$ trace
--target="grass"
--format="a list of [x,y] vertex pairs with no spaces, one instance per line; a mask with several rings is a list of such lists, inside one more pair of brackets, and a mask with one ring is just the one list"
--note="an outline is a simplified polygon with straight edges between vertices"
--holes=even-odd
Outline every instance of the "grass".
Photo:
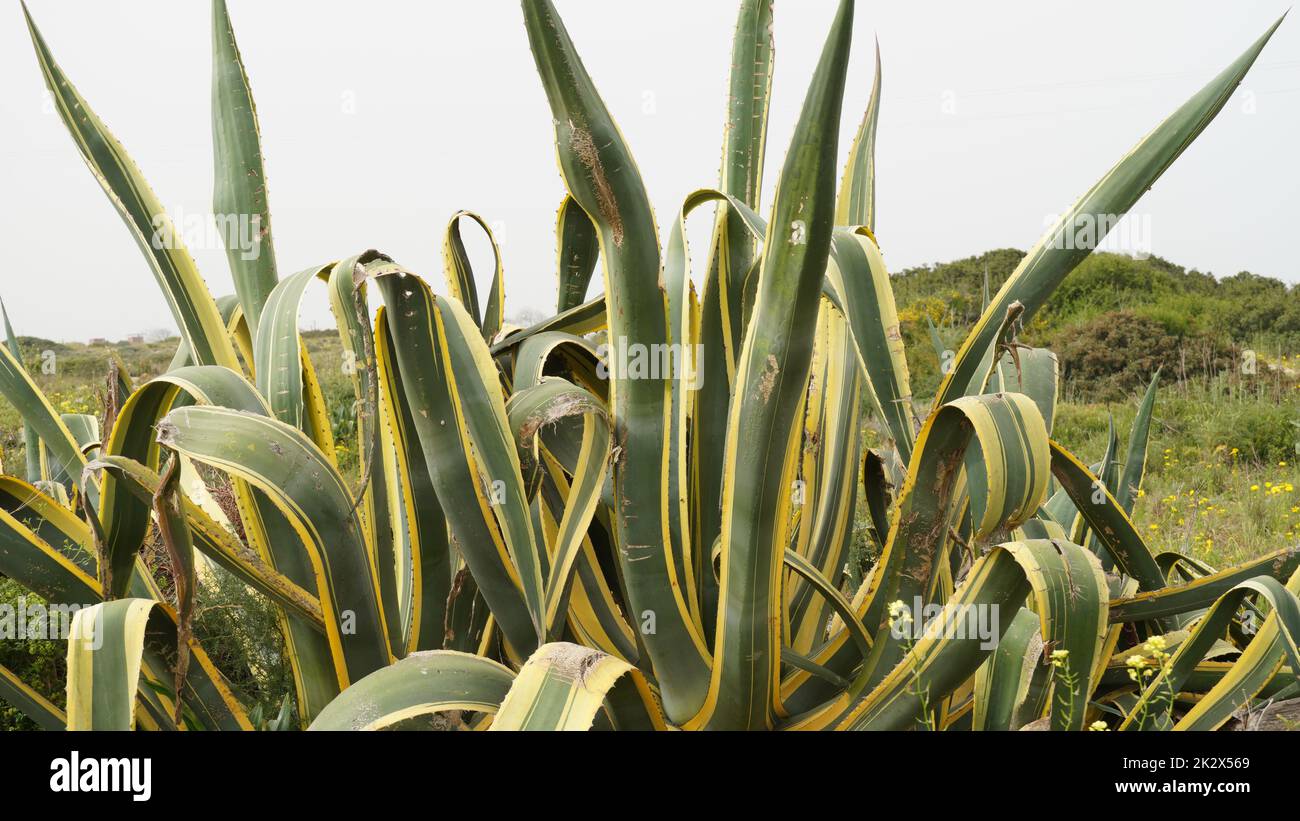
[[[1134,518],[1155,552],[1173,551],[1196,557],[1215,567],[1227,567],[1295,543],[1300,534],[1300,476],[1295,465],[1300,464],[1300,408],[1292,393],[1233,391],[1214,384],[1189,383],[1162,388],[1158,396],[1152,426],[1146,478],[1135,506]],[[1105,452],[1110,418],[1114,417],[1123,455],[1139,399],[1116,403],[1062,403],[1053,436],[1087,461],[1099,462]]]

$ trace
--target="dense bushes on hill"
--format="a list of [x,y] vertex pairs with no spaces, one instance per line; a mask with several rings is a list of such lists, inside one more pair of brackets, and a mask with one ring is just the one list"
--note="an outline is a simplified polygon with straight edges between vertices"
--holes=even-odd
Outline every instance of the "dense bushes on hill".
[[[1175,377],[1209,377],[1230,367],[1241,349],[1255,347],[1277,356],[1300,353],[1300,287],[1247,272],[1220,279],[1196,270],[1188,270],[1158,257],[1139,259],[1115,253],[1093,253],[1070,275],[1021,336],[1026,343],[1053,348],[1061,358],[1068,389],[1079,395],[1103,400],[1127,393],[1146,380],[1157,365]],[[1024,257],[1023,251],[1003,249],[953,262],[904,270],[893,276],[905,336],[911,344],[929,337],[927,317],[937,326],[942,339],[959,339],[981,312],[986,273],[990,291],[996,291]],[[939,377],[931,345],[911,345],[917,394],[924,394]]]
[[1231,368],[1238,357],[1235,347],[1203,332],[1186,333],[1182,335],[1171,333],[1168,325],[1150,316],[1143,316],[1129,309],[1104,313],[1069,328],[1069,333],[1059,333],[1053,346],[1060,360],[1064,382],[1072,388],[1101,401],[1115,401],[1144,388],[1157,368],[1170,377],[1181,379],[1211,376]]

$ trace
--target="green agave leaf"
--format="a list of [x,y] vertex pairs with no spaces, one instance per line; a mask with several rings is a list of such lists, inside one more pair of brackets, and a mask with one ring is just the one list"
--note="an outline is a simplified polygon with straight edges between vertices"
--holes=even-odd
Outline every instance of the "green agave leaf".
[[106,386],[106,394],[104,400],[104,427],[107,431],[111,432],[122,405],[133,392],[135,388],[126,366],[116,352],[112,352],[110,356],[109,375]]
[[[813,433],[805,432],[805,503],[801,509],[800,534],[801,549],[810,562],[829,580],[839,582],[852,541],[862,446],[860,433],[863,404],[863,380],[854,351],[854,343],[846,321],[838,310],[823,302],[822,313],[828,324],[826,347],[829,354],[820,375],[812,378],[820,381],[824,403]],[[791,647],[801,653],[809,652],[824,630],[831,603],[824,598],[813,599],[809,586],[799,581],[790,594],[787,609],[790,625]]]
[[366,262],[386,263],[388,259],[373,251],[336,263],[309,268],[283,280],[269,295],[263,313],[264,320],[255,338],[255,358],[259,392],[266,397],[276,418],[305,432],[333,460],[333,432],[325,416],[324,406],[299,329],[298,316],[305,288],[316,279],[328,281],[331,304],[343,346],[345,370],[351,378],[356,401],[358,438],[363,476],[362,522],[370,532],[369,544],[376,554],[375,561],[394,654],[404,652],[406,641],[398,598],[397,570],[399,557],[404,558],[408,549],[400,522],[394,523],[388,497],[399,492],[396,476],[389,477],[391,441],[391,435],[379,417],[378,397],[371,366],[374,359],[370,328],[361,321],[359,312],[369,316],[358,304],[354,273]]
[[[411,572],[409,535],[399,518],[393,515],[396,499],[401,493],[392,423],[385,413],[379,397],[390,393],[387,387],[378,383],[378,371],[374,370],[375,346],[365,296],[365,271],[392,265],[391,260],[378,252],[368,251],[335,264],[328,277],[331,309],[338,329],[352,385],[356,404],[359,453],[363,473],[361,495],[363,522],[370,531],[370,543],[378,575],[383,607],[388,618],[392,650],[396,654],[403,652],[406,640],[402,622],[398,590]],[[332,429],[327,421],[322,424],[328,441],[333,442]],[[311,361],[303,352],[303,362],[309,365]]]
[[1158,369],[1152,379],[1135,418],[1128,442],[1128,447],[1121,480],[1116,492],[1117,501],[1127,514],[1131,515],[1146,469],[1151,422],[1161,370]]
[[557,260],[558,292],[557,313],[562,314],[583,304],[598,260],[599,252],[599,243],[595,226],[573,197],[566,194],[557,213]]
[[0,666],[0,698],[21,712],[37,724],[42,730],[57,731],[65,729],[67,722],[66,713],[20,679],[17,675],[7,668]]
[[[567,596],[567,627],[583,644],[635,663],[642,656],[632,627],[624,615],[621,603],[626,600],[616,573],[609,572],[611,538],[609,534],[608,513],[598,505],[590,526],[578,539],[570,572],[572,579],[569,589],[548,582],[548,595]],[[559,527],[567,511],[580,508],[582,496],[575,493],[575,485],[568,480],[570,475],[580,477],[591,471],[587,466],[591,457],[579,450],[580,442],[563,442],[558,440],[573,438],[565,434],[563,427],[548,437],[542,451],[544,467],[535,504],[552,547],[560,541]],[[571,452],[557,457],[558,445]],[[553,563],[551,573],[555,574],[557,569]]]
[[[171,697],[174,691],[159,677],[171,669],[165,658],[177,648],[176,613],[153,598],[128,598],[81,608],[74,614],[68,646],[68,693],[67,726],[69,730],[133,730],[139,721],[154,729],[159,725],[174,728],[157,697],[162,692]],[[187,728],[252,730],[251,723],[219,673],[199,647],[191,642],[188,647],[196,662],[185,675],[185,688],[181,695]]]
[[[40,481],[43,477],[41,473],[39,435],[23,413],[23,440],[25,444],[26,476],[28,481],[35,482]],[[6,310],[0,300],[0,313],[3,317],[6,336],[6,346],[16,363],[21,366],[23,361],[21,350]],[[7,400],[10,396],[10,391],[5,390],[4,395]]]
[[1140,699],[1121,726],[1125,730],[1155,729],[1165,726],[1168,721],[1169,694],[1179,692],[1185,681],[1213,644],[1221,636],[1247,596],[1258,594],[1273,607],[1265,623],[1227,674],[1174,726],[1178,729],[1210,730],[1218,728],[1255,695],[1273,676],[1284,660],[1288,660],[1293,671],[1300,670],[1300,651],[1296,648],[1300,634],[1300,602],[1295,591],[1300,585],[1300,573],[1296,573],[1285,586],[1272,578],[1262,577],[1240,583],[1222,596],[1197,624],[1188,638],[1180,644],[1165,668],[1160,669],[1143,691]]
[[[705,547],[714,544],[721,531],[721,508],[713,502],[721,495],[727,421],[739,352],[744,339],[747,316],[744,299],[747,275],[762,263],[757,250],[765,228],[755,237],[747,224],[745,209],[721,206],[718,210],[710,248],[710,264],[703,283],[699,325],[699,389],[695,392],[691,436],[691,513],[694,569],[706,639],[713,640],[719,590]],[[733,42],[719,190],[753,210],[760,206],[774,64],[773,7],[770,0],[741,0]]]
[[73,630],[68,642],[68,696],[67,725],[69,730],[134,730],[136,722],[135,710],[143,660],[146,625],[157,602],[145,599],[124,599],[97,605],[77,612],[73,619]]
[[521,331],[514,332],[492,346],[491,351],[495,357],[516,349],[526,341],[540,334],[558,332],[579,336],[596,333],[607,328],[606,298],[602,295],[588,302],[582,304]]
[[1208,607],[1239,584],[1264,575],[1283,582],[1300,568],[1300,549],[1292,547],[1280,550],[1221,572],[1210,572],[1186,584],[1137,594],[1111,603],[1111,619],[1115,622],[1136,622],[1157,620],[1198,611]]
[[406,606],[407,652],[442,649],[449,629],[449,598],[452,592],[453,557],[451,553],[447,521],[437,495],[430,465],[421,446],[408,387],[401,374],[393,354],[394,341],[386,311],[381,307],[376,318],[375,340],[382,410],[391,430],[397,481],[392,484],[400,495],[403,511],[402,523],[410,565],[410,589]]
[[945,355],[948,351],[948,347],[928,313],[924,314],[927,325],[928,336],[936,357],[942,367],[943,362]]
[[[443,246],[446,278],[450,294],[462,304],[481,329],[485,340],[491,343],[502,328],[504,306],[504,280],[502,256],[493,232],[483,218],[471,212],[461,211],[453,216],[446,227]],[[461,219],[470,219],[480,227],[489,239],[494,254],[494,272],[485,312],[481,311],[473,271],[460,232]]]
[[1073,526],[1078,517],[1078,511],[1068,493],[1057,485],[1054,479],[1049,488],[1055,488],[1040,512],[1040,516],[1050,520],[1052,524],[1064,530]]
[[[1107,447],[1102,459],[1093,469],[1097,475],[1099,483],[1108,490],[1118,491],[1117,483],[1120,466],[1118,459],[1119,442],[1114,422],[1113,413],[1108,417],[1108,430]],[[1095,532],[1091,533],[1085,518],[1080,514],[1076,520],[1073,539],[1078,543],[1085,544],[1096,553],[1105,557],[1105,561],[1110,560]]]
[[854,141],[845,170],[837,207],[836,224],[842,226],[862,226],[875,233],[875,147],[881,99],[882,70],[878,40],[875,47],[875,77],[867,109]]
[[610,692],[621,677],[627,675],[637,680],[638,688],[644,695],[647,715],[658,712],[641,673],[627,662],[592,649],[569,643],[554,643],[539,647],[519,672],[489,729],[493,731],[588,731]]
[[251,332],[255,335],[258,331],[262,309],[278,280],[272,235],[266,176],[263,164],[256,108],[228,13],[225,0],[212,0],[213,59],[212,114],[215,170],[214,211],[222,234],[235,287]]
[[574,473],[574,479],[558,530],[550,551],[550,567],[545,587],[544,607],[546,636],[556,635],[567,610],[568,587],[608,473],[611,450],[611,437],[603,406],[595,397],[559,378],[549,378],[537,386],[512,395],[507,408],[511,430],[515,432],[519,451],[535,463],[540,461],[539,451],[543,428],[553,426],[567,418],[578,417],[582,424],[582,433]]
[[[218,405],[256,413],[266,413],[266,406],[255,390],[237,373],[214,366],[199,366],[177,369],[147,383],[129,397],[119,412],[113,429],[100,455],[102,461],[124,456],[154,473],[161,465],[161,451],[154,437],[154,425],[174,406],[193,402]],[[110,471],[103,479],[103,500],[99,511],[105,546],[111,565],[112,597],[125,596],[132,567],[151,527],[152,517],[151,505],[152,491],[147,499],[130,492],[120,493],[120,476]],[[241,493],[241,486],[236,485],[236,494]]]
[[[859,589],[853,602],[860,619],[876,639],[871,656],[864,661],[859,688],[875,688],[906,654],[903,642],[889,632],[887,607],[894,602],[935,601],[935,581],[954,527],[958,526],[968,498],[972,513],[974,542],[1020,525],[1036,513],[1046,489],[1048,470],[1048,438],[1035,404],[1023,394],[967,396],[933,414],[922,428],[905,483],[900,492],[884,551],[868,582]],[[782,697],[791,713],[804,713],[835,695],[797,672],[782,682]],[[839,633],[818,650],[812,660],[846,677],[863,661]]]
[[1025,522],[1013,532],[1018,540],[1039,539],[1053,539],[1068,540],[1068,535],[1058,523],[1051,519],[1035,518]]
[[864,657],[871,653],[872,639],[859,620],[852,605],[826,576],[813,564],[795,552],[787,550],[784,556],[784,563],[807,582],[810,588],[823,598],[841,621],[848,634]]
[[800,409],[811,362],[812,338],[832,238],[838,125],[849,52],[854,4],[849,0],[841,3],[809,89],[780,180],[768,230],[753,317],[737,364],[736,394],[729,413],[723,479],[719,608],[712,677],[706,702],[692,724],[727,729],[770,728],[777,714],[780,667],[780,579],[802,426]]
[[979,560],[942,614],[911,646],[905,658],[876,687],[848,710],[836,725],[841,729],[905,729],[920,718],[920,693],[927,693],[932,704],[966,680],[989,656],[992,649],[977,638],[947,635],[944,624],[955,624],[969,606],[999,607],[998,613],[1015,610],[1028,588],[1032,590],[1044,640],[1063,654],[1052,697],[1052,729],[1081,730],[1092,689],[1092,678],[1106,632],[1107,583],[1098,560],[1087,550],[1069,542],[1037,541],[1004,544]]
[[[699,371],[703,343],[697,343],[697,309],[690,274],[690,259],[686,235],[686,220],[694,210],[708,203],[719,202],[729,205],[749,233],[751,240],[762,237],[766,227],[762,219],[742,202],[719,191],[705,189],[694,192],[685,200],[671,231],[664,257],[664,282],[668,298],[670,335],[674,346],[669,365],[673,382],[669,439],[668,530],[675,578],[681,579],[695,619],[702,622],[699,606],[700,597],[696,589],[697,578],[702,575],[702,562],[693,555],[702,549],[702,543],[693,542],[693,535],[689,489],[693,478],[700,472],[692,464],[690,443],[692,398],[703,389]],[[692,417],[703,424],[700,413]],[[619,351],[613,350],[609,355],[618,357]],[[716,602],[711,593],[707,598]],[[701,454],[696,459],[709,457]]]
[[759,206],[764,164],[772,79],[774,74],[773,3],[769,0],[741,0],[733,40],[732,54],[720,187],[723,192],[755,209]]
[[1038,615],[1026,608],[1021,608],[1008,626],[994,651],[979,668],[974,679],[974,702],[972,729],[981,731],[1018,729],[1014,724],[1018,711],[1028,698],[1035,669],[1039,664],[1043,646]]
[[[620,348],[637,345],[653,351],[669,342],[669,326],[656,227],[643,181],[631,153],[598,93],[551,1],[523,0],[523,11],[530,44],[552,112],[560,168],[567,190],[597,228],[605,282],[609,340]],[[614,490],[620,501],[613,514],[619,557],[635,622],[653,619],[653,630],[642,629],[642,637],[654,665],[668,714],[680,721],[690,717],[702,701],[707,688],[708,652],[683,590],[685,581],[675,578],[675,563],[669,545],[666,440],[669,434],[671,382],[664,379],[636,379],[632,373],[614,373],[610,385],[610,415],[619,456],[614,465]]]
[[843,299],[842,309],[849,320],[857,346],[857,356],[867,376],[877,412],[888,426],[901,459],[906,462],[910,459],[915,436],[914,418],[909,373],[892,285],[879,249],[873,237],[856,228],[856,231],[836,230],[830,265],[826,273],[827,282]]
[[[60,415],[63,422],[71,434],[79,449],[86,458],[94,458],[99,450],[101,435],[98,416],[90,414],[65,413]],[[44,472],[48,481],[60,484],[70,489],[78,484],[73,479],[65,465],[55,463],[44,466]],[[48,462],[49,455],[42,446],[42,453]]]
[[515,676],[511,670],[492,660],[454,651],[429,651],[415,653],[356,682],[324,709],[308,729],[315,731],[363,730],[381,730],[410,719],[451,711],[469,711],[492,714],[506,697]]
[[[103,589],[95,575],[94,545],[88,525],[66,507],[13,477],[5,477],[7,498],[21,499],[23,522],[11,512],[0,509],[0,573],[45,599],[50,605],[67,608],[69,614],[103,601]],[[204,726],[221,729],[249,729],[248,718],[226,681],[197,643],[189,644],[194,663],[189,666],[182,695],[188,715]],[[146,639],[144,662],[151,681],[172,680],[170,658],[178,645],[177,616],[168,605],[159,604]],[[161,602],[163,597],[144,564],[136,561],[127,596]],[[143,697],[155,704],[158,716],[169,723],[171,719],[153,694],[145,693]]]
[[[87,604],[102,600],[100,585],[94,574],[94,555],[90,551],[82,554],[90,559],[89,570],[81,566],[61,550],[55,548],[7,511],[0,511],[0,572],[53,604]],[[62,524],[70,530],[79,523],[75,516],[65,509],[64,521],[50,524]],[[82,547],[89,542],[88,533],[85,539],[70,538],[66,540]],[[57,503],[52,503],[48,509],[58,508]],[[39,495],[33,490],[33,496]]]
[[590,340],[570,334],[558,332],[549,332],[532,336],[517,348],[512,379],[515,392],[539,385],[550,368],[558,363],[564,373],[603,401],[607,401],[608,391],[607,378],[603,378],[598,346]]
[[312,281],[325,278],[334,266],[332,264],[305,269],[279,282],[267,296],[263,308],[264,320],[259,326],[254,338],[254,357],[257,388],[268,404],[274,417],[287,424],[308,432],[304,394],[302,344],[298,324],[298,315],[305,290]]
[[1196,558],[1174,551],[1165,551],[1155,556],[1156,564],[1171,582],[1180,579],[1185,582],[1191,581],[1218,572],[1215,568]]
[[500,388],[500,378],[492,362],[486,345],[474,331],[478,329],[469,313],[457,302],[435,296],[438,342],[436,350],[453,403],[456,423],[478,483],[486,497],[494,519],[520,583],[537,636],[545,635],[545,546],[532,524],[517,451]]
[[1075,457],[1053,441],[1051,445],[1051,467],[1052,473],[1090,528],[1098,537],[1118,566],[1124,573],[1138,580],[1142,590],[1151,591],[1165,587],[1166,582],[1150,551],[1133,524],[1107,486]]
[[[219,313],[228,333],[234,338],[238,352],[242,356],[247,369],[251,371],[253,366],[252,339],[238,296],[231,294],[216,298]],[[193,366],[197,364],[191,353],[187,341],[182,337],[175,354],[166,371],[170,371]]]
[[[260,395],[241,375],[221,367],[199,366],[174,370],[144,385],[124,403],[101,460],[114,465],[116,456],[135,461],[152,473],[160,464],[160,450],[153,427],[171,409],[195,402],[266,416],[270,412]],[[315,599],[319,586],[314,548],[300,538],[296,530],[269,498],[237,477],[231,480],[249,550],[266,566]],[[299,613],[305,603],[291,604],[283,627],[288,659],[294,675],[299,717],[309,722],[339,691],[333,652],[323,629],[317,600],[314,614]],[[104,476],[104,491],[100,514],[108,554],[112,557],[114,579],[123,580],[128,561],[139,551],[150,529],[152,488],[146,497],[130,485],[142,476],[129,480],[110,469]],[[256,571],[248,559],[237,556],[218,563],[235,562],[237,576]],[[196,537],[201,550],[221,540],[215,536],[210,539]],[[231,553],[213,546],[218,553]]]
[[1052,431],[1059,394],[1060,368],[1056,355],[1049,350],[1040,348],[1021,348],[1012,353],[1004,354],[998,364],[996,383],[999,391],[1022,393],[1030,396],[1038,407],[1050,436]]
[[[486,484],[465,422],[455,392],[458,377],[470,382],[480,401],[488,403],[486,426],[499,423],[477,356],[457,356],[460,372],[454,375],[448,337],[461,328],[448,315],[457,310],[468,322],[468,315],[458,302],[435,296],[420,278],[407,274],[378,275],[377,284],[387,307],[385,324],[392,341],[379,350],[393,361],[383,367],[397,371],[403,385],[412,386],[405,394],[410,410],[410,419],[431,480],[451,530],[451,542],[466,563],[479,591],[489,607],[508,644],[519,654],[530,653],[537,645],[540,619],[534,620],[543,597],[540,565],[530,579],[533,595],[526,599],[515,560],[494,515],[490,482]],[[531,523],[521,523],[519,511],[527,511],[513,442],[509,446],[516,463],[490,478],[505,483],[515,521],[531,533]],[[496,453],[497,460],[509,460],[508,454]],[[469,341],[460,336],[462,353]]]
[[[197,550],[279,605],[310,621],[323,636],[324,625],[319,599],[264,562],[256,553],[240,542],[222,525],[215,521],[198,505],[185,496],[182,501],[191,539]],[[161,479],[157,473],[135,461],[121,456],[106,456],[89,464],[87,469],[111,473],[120,489],[128,491],[136,500],[148,503],[155,497],[161,486]]]
[[1117,218],[1127,213],[1209,124],[1222,109],[1277,28],[1281,18],[1229,66],[1149,134],[1058,220],[1032,249],[994,297],[960,349],[935,398],[936,409],[954,398],[978,390],[982,364],[996,343],[1002,320],[1014,302],[1023,308],[1022,320],[1027,322],[1065,278],[1105,236]]
[[191,355],[197,363],[238,368],[236,357],[215,303],[184,244],[161,204],[123,147],[111,134],[58,66],[24,4],[24,13],[41,69],[59,114],[87,164],[141,248],[171,309],[173,316]]
[[368,534],[356,518],[354,498],[339,473],[299,430],[267,417],[211,406],[179,408],[170,412],[157,426],[160,444],[249,483],[267,495],[288,520],[312,556],[320,599],[340,688],[392,662],[384,617]]
[[[99,490],[93,483],[84,482],[83,471],[86,460],[79,443],[60,414],[56,411],[25,369],[20,360],[5,346],[0,346],[0,393],[18,412],[27,428],[31,428],[36,434],[27,440],[29,453],[43,454],[52,469],[69,477],[95,508],[98,504]],[[45,479],[45,474],[41,468],[41,458],[37,456],[37,479]]]

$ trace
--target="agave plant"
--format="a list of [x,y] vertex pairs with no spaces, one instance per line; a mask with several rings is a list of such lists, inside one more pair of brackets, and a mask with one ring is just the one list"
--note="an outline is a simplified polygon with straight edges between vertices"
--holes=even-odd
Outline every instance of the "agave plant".
[[[214,299],[136,166],[61,70],[29,17],[35,50],[58,110],[82,155],[143,250],[183,337],[171,369],[138,387],[116,366],[103,422],[57,414],[24,369],[12,330],[0,359],[0,388],[27,423],[27,479],[0,478],[0,570],[58,607],[85,604],[73,617],[66,714],[2,669],[0,694],[49,728],[262,728],[208,657],[191,625],[199,564],[236,576],[279,608],[300,725],[317,729],[452,726],[499,729],[800,729],[1217,728],[1258,699],[1297,693],[1300,553],[1294,546],[1222,572],[1180,554],[1153,555],[1129,517],[1143,476],[1156,387],[1153,379],[1122,459],[1118,439],[1092,468],[1050,439],[1059,379],[1054,355],[1019,344],[1016,332],[1089,251],[1062,238],[1085,218],[1124,215],[1220,111],[1279,23],[1142,140],[1053,226],[987,304],[927,407],[913,400],[889,276],[873,226],[880,72],[840,182],[835,171],[855,3],[841,0],[765,216],[759,216],[773,57],[771,0],[742,0],[736,29],[720,183],[686,197],[662,243],[638,168],[550,0],[522,0],[524,23],[553,118],[564,195],[557,219],[559,297],[555,317],[525,329],[506,324],[502,254],[481,300],[460,229],[467,222],[492,235],[485,219],[459,212],[444,229],[446,294],[376,250],[279,277],[255,109],[224,1],[213,0],[215,214],[257,219],[258,254],[229,247],[236,295]],[[340,472],[326,404],[297,323],[301,297],[317,280],[327,287],[356,396],[359,478]],[[686,242],[687,215],[705,205],[717,212],[706,269],[694,271]],[[164,596],[139,551],[155,526],[169,554],[175,589]],[[215,505],[195,466],[228,476],[235,505]],[[991,617],[979,637],[945,628],[970,615]],[[598,265],[605,285],[598,299],[583,301]],[[862,510],[868,543],[854,547],[854,522]],[[867,426],[880,430],[885,446],[865,447]]]

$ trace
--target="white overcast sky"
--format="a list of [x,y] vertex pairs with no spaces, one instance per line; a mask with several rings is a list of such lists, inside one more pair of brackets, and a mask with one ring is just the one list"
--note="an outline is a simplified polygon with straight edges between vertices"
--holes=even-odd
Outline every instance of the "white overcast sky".
[[[458,209],[473,209],[503,228],[508,313],[555,304],[553,215],[562,193],[553,153],[549,111],[530,56],[517,1],[371,0],[228,0],[259,110],[281,276],[374,246],[442,285],[440,239],[445,220]],[[878,233],[891,269],[953,259],[1000,247],[1032,246],[1049,215],[1063,210],[1148,131],[1246,48],[1287,6],[1287,0],[1233,3],[1100,1],[1081,4],[1033,2],[858,2],[842,142],[844,151],[870,94],[872,35],[881,39],[884,91],[878,149]],[[17,2],[0,8],[0,192],[4,247],[0,290],[19,333],[80,341],[174,326],[148,268],[50,107]],[[1300,16],[1290,16],[1220,117],[1139,204],[1155,254],[1222,276],[1245,270],[1299,282],[1300,165]],[[130,152],[170,212],[206,215],[211,206],[210,9],[206,0],[27,0],[63,69]],[[732,0],[557,0],[557,6],[645,174],[662,232],[689,191],[716,185],[730,46],[737,4]],[[835,5],[833,0],[785,0],[776,4],[776,70],[764,208]],[[199,247],[193,253],[214,294],[233,292],[223,251]],[[330,326],[325,296],[318,292],[304,310],[305,326]]]

